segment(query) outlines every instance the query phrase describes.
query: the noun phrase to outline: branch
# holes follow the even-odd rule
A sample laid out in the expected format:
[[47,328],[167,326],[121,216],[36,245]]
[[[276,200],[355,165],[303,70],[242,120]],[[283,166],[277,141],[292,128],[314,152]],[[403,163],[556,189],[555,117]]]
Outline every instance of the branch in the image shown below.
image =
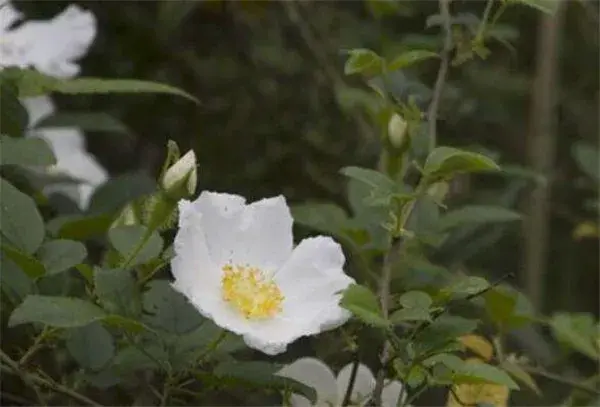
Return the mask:
[[433,92],[432,100],[429,106],[427,115],[428,121],[428,131],[430,139],[429,148],[430,151],[434,149],[437,143],[437,117],[442,94],[445,83],[449,65],[450,55],[452,48],[451,24],[449,6],[450,0],[439,0],[441,19],[442,17],[444,37],[443,47],[440,54],[441,62],[438,72]]

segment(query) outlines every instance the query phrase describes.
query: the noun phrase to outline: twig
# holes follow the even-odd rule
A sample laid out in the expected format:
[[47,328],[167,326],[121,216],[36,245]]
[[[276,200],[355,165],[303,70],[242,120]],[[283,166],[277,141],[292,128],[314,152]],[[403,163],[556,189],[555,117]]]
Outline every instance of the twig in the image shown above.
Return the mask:
[[18,361],[18,366],[21,367],[25,365],[29,361],[33,355],[43,347],[42,342],[49,336],[52,331],[49,327],[45,327],[39,335],[35,339],[34,343]]
[[[46,401],[35,384],[31,379],[25,372],[21,370],[17,362],[8,356],[4,351],[0,350],[0,360],[8,366],[6,369],[11,371],[21,378],[24,384],[32,388],[41,406],[42,405],[46,405]],[[0,367],[4,367],[4,365],[0,365]]]
[[547,378],[556,382],[561,383],[576,389],[590,393],[594,395],[600,395],[600,390],[588,386],[582,383],[572,380],[563,377],[537,368],[531,367],[523,366],[523,369],[529,373]]
[[[86,405],[102,407],[102,405],[60,384],[49,378],[43,378],[35,374],[25,372],[19,368],[18,364],[2,351],[0,349],[0,358],[6,365],[0,365],[1,370],[13,373],[17,375],[27,384],[35,389],[36,384],[44,386],[54,391],[70,397]],[[48,405],[42,400],[42,405]]]
[[445,85],[449,64],[450,54],[452,47],[451,26],[449,6],[449,0],[439,0],[440,12],[443,24],[444,38],[443,47],[440,54],[441,61],[435,84],[431,103],[430,103],[427,115],[428,119],[429,147],[430,151],[434,149],[437,143],[437,117],[443,89]]
[[354,386],[356,379],[357,374],[359,365],[359,359],[358,352],[356,352],[352,367],[351,373],[342,404],[342,407],[345,407],[351,404],[351,397]]

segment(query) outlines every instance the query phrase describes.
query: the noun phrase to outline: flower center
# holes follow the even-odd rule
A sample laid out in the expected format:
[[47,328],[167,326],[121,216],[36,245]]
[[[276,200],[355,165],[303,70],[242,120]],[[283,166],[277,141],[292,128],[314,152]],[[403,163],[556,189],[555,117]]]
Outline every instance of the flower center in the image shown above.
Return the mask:
[[260,269],[241,265],[231,265],[229,264],[222,267],[223,274],[222,281],[222,295],[223,299],[243,314],[246,319],[264,319],[273,317],[282,310],[281,305],[284,298],[279,288],[275,282],[265,278]]

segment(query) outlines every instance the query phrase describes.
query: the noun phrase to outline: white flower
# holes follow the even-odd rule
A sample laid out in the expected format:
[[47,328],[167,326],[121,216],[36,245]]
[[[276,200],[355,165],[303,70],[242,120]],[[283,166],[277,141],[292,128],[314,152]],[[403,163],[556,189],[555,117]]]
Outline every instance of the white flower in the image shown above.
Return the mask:
[[303,240],[297,247],[293,247],[292,225],[293,219],[283,196],[265,199],[248,204],[242,196],[204,191],[196,201],[181,200],[179,204],[179,229],[174,242],[175,255],[170,266],[175,278],[173,286],[190,300],[200,313],[211,319],[219,326],[242,336],[248,346],[273,356],[285,351],[288,344],[303,336],[313,335],[340,326],[349,319],[350,313],[338,306],[342,291],[355,281],[343,273],[345,259],[340,245],[328,237],[320,236]]
[[[48,21],[26,21],[15,27],[15,24],[23,19],[23,15],[7,0],[0,0],[0,69],[7,66],[16,66],[21,68],[32,67],[48,75],[64,78],[73,77],[79,73],[80,67],[75,61],[86,53],[96,34],[96,21],[93,14],[75,5],[68,6],[64,11]],[[49,194],[56,192],[61,192],[73,198],[81,209],[86,209],[92,194],[96,188],[107,180],[108,174],[86,150],[84,137],[79,129],[63,127],[48,129],[31,129],[41,120],[54,113],[54,106],[48,95],[20,100],[29,113],[29,129],[27,137],[40,137],[49,144],[57,160],[56,165],[49,169],[48,173],[62,174],[79,180],[80,184],[54,184],[44,188],[44,193]]]
[[[77,183],[55,183],[44,188],[44,193],[48,195],[57,192],[67,195],[75,201],[81,209],[86,209],[89,205],[90,199],[94,191],[108,179],[108,173],[85,148],[85,140],[80,130],[75,128],[57,127],[59,128],[33,129],[28,130],[26,137],[38,137],[43,139],[48,143],[56,158],[56,164],[45,171],[50,174],[65,175],[77,180]],[[46,96],[41,96],[22,100],[30,115],[30,127],[34,126],[41,120],[54,112],[54,107],[50,98]]]
[[161,182],[163,188],[168,192],[172,191],[176,193],[183,187],[186,196],[192,195],[196,189],[197,179],[197,168],[196,157],[194,151],[190,150],[173,165],[166,172]]
[[70,5],[64,11],[48,21],[26,21],[14,28],[13,26],[24,17],[8,0],[0,0],[0,62],[1,66],[33,67],[47,75],[64,78],[76,76],[81,68],[74,62],[86,53],[96,34],[96,20],[91,12],[83,10],[75,5]]
[[[344,367],[336,377],[331,369],[321,361],[315,358],[306,357],[297,360],[281,369],[277,374],[284,377],[290,378],[314,388],[317,394],[317,405],[338,407],[342,405],[350,381],[353,365],[349,364]],[[375,386],[375,379],[373,374],[367,366],[359,363],[350,399],[350,405],[365,405],[370,399]],[[398,381],[385,380],[382,395],[382,406],[387,407],[395,407],[402,394],[403,401],[407,395],[403,393],[403,385]],[[303,396],[296,394],[292,394],[290,400],[292,407],[306,407],[311,406],[310,401]]]

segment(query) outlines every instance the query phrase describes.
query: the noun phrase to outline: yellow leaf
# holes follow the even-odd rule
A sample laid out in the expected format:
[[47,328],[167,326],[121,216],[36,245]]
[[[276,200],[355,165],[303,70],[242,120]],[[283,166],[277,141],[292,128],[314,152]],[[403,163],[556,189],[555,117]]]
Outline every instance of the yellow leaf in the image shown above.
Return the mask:
[[459,338],[460,342],[468,349],[482,358],[486,361],[490,361],[492,359],[494,351],[491,343],[484,338],[478,335],[468,334],[470,335],[465,335]]
[[484,403],[492,405],[496,407],[507,407],[510,390],[506,386],[494,384],[480,383],[478,384],[462,384],[454,386],[454,393],[458,396],[458,401],[450,391],[448,395],[447,407],[459,407],[476,405],[479,403]]
[[575,240],[581,240],[587,238],[599,238],[599,232],[598,225],[592,221],[586,221],[577,225],[572,234]]

